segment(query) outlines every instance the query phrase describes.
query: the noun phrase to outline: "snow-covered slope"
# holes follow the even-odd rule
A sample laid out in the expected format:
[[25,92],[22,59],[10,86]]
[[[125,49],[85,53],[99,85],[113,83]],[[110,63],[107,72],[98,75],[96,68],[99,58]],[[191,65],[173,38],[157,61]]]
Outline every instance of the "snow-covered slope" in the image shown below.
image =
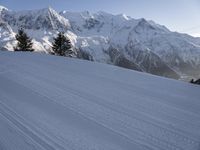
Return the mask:
[[51,56],[33,53],[7,52],[0,51],[0,150],[90,150],[200,150],[200,87],[195,85],[178,81],[129,70],[124,69],[106,64],[94,63],[82,60]]
[[[5,49],[12,50],[16,42],[14,36],[18,28],[24,27],[29,36],[33,37],[34,47],[37,51],[49,53],[51,50],[51,44],[53,37],[55,37],[58,31],[64,31],[69,38],[71,39],[75,49],[87,52],[90,56],[95,61],[117,65],[132,69],[134,69],[154,74],[178,79],[186,77],[187,78],[198,78],[200,73],[200,39],[192,37],[188,35],[171,32],[167,28],[152,21],[148,21],[144,19],[134,19],[123,14],[114,15],[104,12],[91,13],[87,11],[83,12],[73,12],[63,11],[59,13],[51,8],[48,8],[37,10],[14,12],[0,6],[0,48]],[[118,54],[115,56],[110,54]]]

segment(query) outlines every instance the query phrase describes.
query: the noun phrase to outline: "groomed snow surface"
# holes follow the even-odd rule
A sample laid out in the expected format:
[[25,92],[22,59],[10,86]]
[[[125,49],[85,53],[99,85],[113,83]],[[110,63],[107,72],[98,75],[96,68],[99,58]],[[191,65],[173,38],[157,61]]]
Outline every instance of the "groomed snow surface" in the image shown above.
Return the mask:
[[0,53],[0,150],[200,150],[200,87],[196,85],[137,72],[103,64],[68,58],[31,53],[9,52],[1,52]]

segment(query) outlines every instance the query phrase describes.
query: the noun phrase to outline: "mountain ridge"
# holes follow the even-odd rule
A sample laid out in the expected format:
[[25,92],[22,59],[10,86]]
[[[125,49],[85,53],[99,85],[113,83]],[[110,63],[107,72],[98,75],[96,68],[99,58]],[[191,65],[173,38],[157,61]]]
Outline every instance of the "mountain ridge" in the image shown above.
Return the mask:
[[[7,9],[1,9],[4,11],[0,11],[1,24],[0,25],[0,45],[1,49],[12,50],[12,47],[16,42],[14,38],[18,28],[23,27],[29,35],[33,38],[34,48],[38,51],[47,53],[51,52],[51,43],[58,31],[64,31],[71,41],[75,49],[81,50],[88,53],[92,58],[92,60],[100,62],[123,66],[130,69],[134,69],[158,75],[179,79],[183,78],[187,80],[191,78],[198,78],[200,74],[200,48],[200,39],[188,35],[172,32],[164,26],[158,24],[152,21],[148,21],[143,18],[139,19],[134,19],[123,14],[114,15],[104,12],[91,13],[87,11],[81,12],[74,12],[64,11],[58,12],[50,7],[43,9],[14,12]],[[110,54],[116,54],[120,57],[115,57],[115,62],[111,57]],[[12,30],[7,31],[8,28]]]

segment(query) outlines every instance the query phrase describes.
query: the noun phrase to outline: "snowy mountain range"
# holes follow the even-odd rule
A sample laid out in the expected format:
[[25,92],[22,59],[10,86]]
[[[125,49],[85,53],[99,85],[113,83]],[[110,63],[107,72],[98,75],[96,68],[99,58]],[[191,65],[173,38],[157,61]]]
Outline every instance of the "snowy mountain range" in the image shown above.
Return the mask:
[[91,13],[87,11],[83,12],[70,12],[66,11],[58,12],[51,8],[46,8],[38,10],[19,11],[19,12],[12,11],[0,5],[0,49],[5,50],[13,50],[13,46],[16,44],[15,35],[19,28],[24,28],[30,37],[32,37],[34,44],[34,49],[39,52],[43,52],[47,53],[51,52],[51,43],[53,38],[57,35],[58,31],[63,31],[70,39],[75,49],[86,53],[90,56],[89,58],[94,61],[117,65],[123,67],[150,73],[157,75],[180,79],[200,78],[200,38],[195,38],[189,35],[172,32],[165,27],[155,23],[155,22],[143,19],[134,19],[123,14],[115,15],[103,12]]

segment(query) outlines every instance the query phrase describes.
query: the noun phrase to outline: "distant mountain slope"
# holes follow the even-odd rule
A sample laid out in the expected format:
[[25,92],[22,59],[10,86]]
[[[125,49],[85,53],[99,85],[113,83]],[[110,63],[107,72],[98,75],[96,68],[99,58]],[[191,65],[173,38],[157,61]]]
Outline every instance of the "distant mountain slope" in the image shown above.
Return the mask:
[[[172,32],[165,27],[155,23],[152,21],[148,21],[144,19],[134,19],[123,14],[118,15],[114,15],[104,12],[99,12],[92,14],[89,12],[71,12],[63,11],[59,13],[51,8],[47,8],[39,10],[24,11],[16,12],[11,11],[3,7],[0,7],[0,46],[3,49],[12,50],[15,43],[14,36],[18,28],[22,27],[26,29],[27,33],[33,38],[34,43],[34,47],[37,51],[49,53],[51,50],[51,44],[53,37],[55,37],[58,31],[64,31],[71,40],[75,48],[87,52],[92,58],[95,61],[117,65],[132,69],[134,69],[154,74],[178,79],[183,78],[189,79],[190,78],[198,78],[200,74],[200,39],[192,37],[188,35]],[[118,54],[113,61],[113,56],[110,56],[110,51],[117,51],[114,53]]]
[[9,52],[4,52],[0,51],[0,133],[0,150],[69,150],[80,150],[84,149],[91,150],[174,150],[200,150],[200,97],[199,86],[174,80],[138,72],[104,64],[75,59],[31,53]]

